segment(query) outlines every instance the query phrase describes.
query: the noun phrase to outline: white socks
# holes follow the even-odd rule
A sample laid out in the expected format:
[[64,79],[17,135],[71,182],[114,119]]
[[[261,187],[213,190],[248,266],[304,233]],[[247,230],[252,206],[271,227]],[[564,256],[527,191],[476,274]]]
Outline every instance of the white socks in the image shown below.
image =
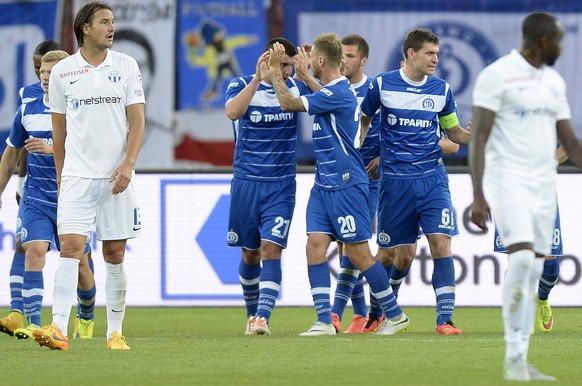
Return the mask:
[[106,279],[105,284],[107,317],[108,325],[107,338],[109,339],[112,333],[116,331],[122,336],[122,325],[124,317],[126,301],[127,279],[123,266],[123,263],[117,264],[105,263],[106,269]]
[[[531,250],[520,250],[509,255],[509,265],[505,275],[503,287],[503,302],[502,311],[504,323],[506,347],[506,362],[511,359],[519,355],[527,360],[527,351],[529,347],[529,335],[534,322],[535,306],[534,290],[537,288],[537,278],[534,282],[533,277],[539,278],[541,271],[537,275],[534,271],[539,271],[533,268],[537,260],[541,260],[543,269],[543,259],[535,259],[535,253]],[[527,334],[527,340],[525,340]]]
[[55,282],[53,296],[53,305],[52,309],[53,317],[53,323],[56,323],[63,334],[67,336],[67,330],[71,309],[76,300],[76,293],[78,281],[78,269],[80,261],[74,258],[65,258],[61,257],[55,275]]

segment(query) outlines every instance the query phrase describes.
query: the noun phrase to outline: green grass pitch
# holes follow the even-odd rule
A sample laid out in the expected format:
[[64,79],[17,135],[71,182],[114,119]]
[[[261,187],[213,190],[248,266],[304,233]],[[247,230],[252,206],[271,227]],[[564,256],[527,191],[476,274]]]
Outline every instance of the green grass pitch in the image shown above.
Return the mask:
[[[96,310],[95,338],[91,340],[69,340],[69,351],[62,352],[41,348],[32,341],[18,340],[5,334],[0,335],[0,377],[2,384],[27,385],[298,385],[492,385],[507,384],[502,379],[504,346],[500,308],[457,308],[454,321],[465,332],[460,336],[437,336],[434,331],[434,308],[404,307],[412,322],[408,330],[397,336],[345,335],[322,337],[298,337],[299,333],[309,328],[316,316],[313,308],[280,307],[276,309],[271,320],[272,336],[244,336],[245,320],[243,308],[214,307],[134,308],[127,309],[123,332],[132,350],[123,352],[107,350],[105,339],[106,325],[104,308]],[[543,371],[558,378],[556,385],[582,385],[582,377],[578,364],[582,358],[582,311],[578,308],[554,308],[555,326],[550,334],[535,333],[531,339],[529,361]],[[351,307],[345,312],[343,330],[347,328],[352,315]],[[43,322],[50,320],[50,308],[43,310]],[[9,310],[0,308],[0,316],[5,316]]]

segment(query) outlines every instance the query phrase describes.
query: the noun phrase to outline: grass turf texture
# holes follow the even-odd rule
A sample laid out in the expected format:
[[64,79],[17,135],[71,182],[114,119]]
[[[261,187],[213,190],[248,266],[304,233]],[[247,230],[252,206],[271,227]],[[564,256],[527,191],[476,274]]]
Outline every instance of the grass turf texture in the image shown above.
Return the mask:
[[[123,330],[132,351],[107,351],[105,337],[106,328],[105,309],[96,309],[95,337],[91,340],[70,340],[68,352],[50,351],[29,340],[18,340],[5,334],[0,334],[0,378],[5,383],[24,385],[270,385],[348,385],[371,384],[412,385],[495,385],[505,383],[502,379],[504,348],[500,308],[457,308],[454,322],[464,331],[462,336],[437,336],[434,331],[434,308],[404,308],[412,322],[408,330],[396,336],[348,335],[321,337],[298,337],[299,333],[308,329],[316,315],[312,308],[279,307],[275,310],[270,324],[273,336],[244,336],[245,320],[243,308],[184,308],[128,308]],[[529,361],[543,371],[558,378],[556,385],[582,385],[578,363],[582,356],[582,311],[578,308],[554,308],[556,324],[553,331],[547,335],[537,331],[531,338]],[[343,330],[349,325],[352,313],[349,308],[344,315]],[[42,322],[50,321],[50,309],[44,309]],[[8,309],[0,309],[0,317],[7,315]],[[72,336],[72,322],[69,331]]]

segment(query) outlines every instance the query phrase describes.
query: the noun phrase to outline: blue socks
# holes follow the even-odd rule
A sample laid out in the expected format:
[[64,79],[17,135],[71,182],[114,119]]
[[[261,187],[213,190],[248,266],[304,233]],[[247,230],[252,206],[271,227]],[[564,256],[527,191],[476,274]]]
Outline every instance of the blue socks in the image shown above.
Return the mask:
[[454,265],[452,255],[444,258],[437,258],[433,259],[434,267],[432,282],[436,297],[436,309],[437,317],[436,322],[437,326],[452,320],[452,316],[455,305],[455,278]]
[[388,280],[385,269],[377,260],[374,265],[362,273],[366,278],[370,286],[370,288],[385,314],[387,318],[393,318],[399,316],[402,312],[397,302]]
[[41,316],[42,304],[44,293],[44,288],[43,271],[24,271],[24,281],[22,289],[24,312],[27,320],[27,324],[34,324],[40,326],[41,324]]
[[261,264],[247,265],[242,258],[239,267],[239,278],[243,292],[243,298],[244,298],[248,317],[256,315],[258,307],[259,291],[259,284],[261,272]]
[[268,320],[275,306],[276,300],[279,294],[282,277],[281,266],[281,262],[280,258],[275,260],[263,260],[263,264],[260,276],[259,292],[257,316],[264,317]]
[[545,260],[544,263],[543,272],[541,278],[539,282],[538,291],[538,295],[539,299],[543,300],[547,300],[550,292],[558,281],[560,269],[560,258],[549,260]]
[[22,290],[24,278],[25,264],[25,255],[22,253],[15,253],[13,258],[11,267],[10,272],[9,283],[11,295],[11,311],[20,311],[22,314],[24,310],[22,294]]
[[331,288],[331,280],[327,261],[319,264],[308,265],[308,275],[311,288],[311,292],[317,316],[319,322],[330,324],[332,323],[331,314],[330,294]]
[[[337,285],[333,303],[332,312],[337,314],[341,320],[348,301],[353,295],[354,289],[359,276],[361,276],[359,270],[351,262],[347,256],[341,256],[340,272],[337,277]],[[362,296],[363,294],[363,279],[362,281]],[[365,298],[364,300],[364,309],[365,307]]]

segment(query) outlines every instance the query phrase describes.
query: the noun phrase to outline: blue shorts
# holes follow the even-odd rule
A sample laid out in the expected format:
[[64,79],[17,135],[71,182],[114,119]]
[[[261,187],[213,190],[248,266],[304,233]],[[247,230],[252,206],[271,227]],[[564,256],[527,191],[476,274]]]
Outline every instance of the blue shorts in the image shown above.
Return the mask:
[[378,221],[378,235],[377,244],[382,248],[390,248],[405,244],[414,244],[419,236],[419,227],[426,235],[441,234],[452,236],[458,234],[454,209],[453,209],[446,170],[443,168],[428,176],[412,179],[405,179],[383,178],[380,190]]
[[288,232],[290,228],[295,205],[296,183],[294,179],[282,181],[255,181],[233,178],[231,183],[230,200],[229,226],[227,235],[228,247],[240,247],[251,250],[256,250],[260,248],[263,239],[286,248],[288,239]]
[[21,237],[23,245],[29,242],[40,241],[46,241],[50,245],[53,241],[57,249],[60,249],[57,228],[57,208],[41,204],[31,200],[21,200],[19,212],[21,213],[22,224]]
[[376,217],[378,210],[378,200],[381,180],[369,180],[368,206],[370,217],[371,224],[373,223]]
[[333,241],[339,241],[347,243],[355,243],[369,240],[372,235],[371,228],[370,213],[368,209],[368,183],[362,183],[345,188],[341,190],[330,191],[318,188],[314,186],[311,191],[307,207],[306,214],[307,233],[324,233],[329,235]]
[[[563,248],[561,230],[559,207],[557,209],[555,226],[552,239],[552,247],[550,255],[553,256],[563,256]],[[507,253],[507,250],[503,244],[503,243],[497,229],[495,229],[494,246],[494,252]]]

